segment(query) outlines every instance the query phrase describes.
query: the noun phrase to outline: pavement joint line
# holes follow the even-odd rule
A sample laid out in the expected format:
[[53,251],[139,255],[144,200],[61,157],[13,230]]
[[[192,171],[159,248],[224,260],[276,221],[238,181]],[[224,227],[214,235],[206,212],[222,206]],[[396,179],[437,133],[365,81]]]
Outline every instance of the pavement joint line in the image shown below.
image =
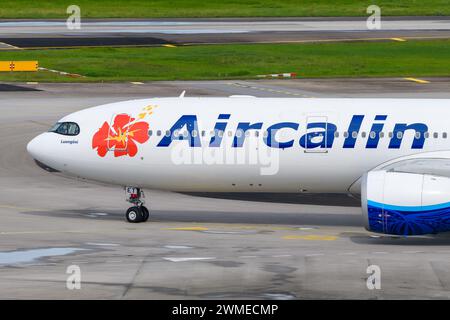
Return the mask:
[[8,231],[0,232],[0,235],[12,235],[31,234],[49,234],[68,233],[88,233],[87,231],[83,230],[65,230],[63,231],[10,231],[12,232]]
[[209,229],[205,227],[201,227],[197,226],[198,227],[183,227],[167,228],[163,228],[163,230],[167,230],[184,231],[205,231],[209,230]]
[[120,244],[112,243],[99,243],[91,242],[87,242],[86,245],[97,246],[108,246],[115,247],[120,246]]
[[[249,224],[248,225],[244,224],[237,224],[231,223],[227,224],[219,223],[208,223],[208,226],[212,228],[216,228],[233,229],[245,229],[258,230],[263,229],[280,230],[297,231],[299,230],[297,226],[276,226],[268,224],[255,225]],[[314,228],[309,228],[306,230],[311,230]],[[199,226],[194,226],[197,227]]]
[[133,287],[134,284],[137,278],[140,274],[144,266],[147,262],[151,255],[151,250],[149,253],[140,260],[139,265],[136,270],[132,278],[126,285],[123,292],[122,293],[122,299],[124,298]]
[[21,210],[32,211],[42,211],[41,209],[25,207],[21,207],[12,205],[0,205],[0,208],[11,209]]
[[402,78],[405,80],[414,82],[422,84],[426,84],[431,82],[426,80],[420,79],[419,79],[411,77],[405,77],[407,78]]
[[287,235],[282,237],[282,239],[287,240],[301,240],[328,241],[334,241],[338,239],[338,237],[337,236],[329,235],[315,235],[311,234],[313,235]]
[[324,254],[322,253],[314,253],[312,254],[308,254],[304,256],[307,257],[311,257],[320,256],[324,256]]
[[232,85],[244,88],[247,88],[255,90],[271,92],[274,92],[282,94],[289,95],[299,96],[302,94],[287,91],[271,89],[270,88],[258,87],[246,85],[244,85],[236,83],[227,83],[227,85]]
[[175,262],[180,262],[197,261],[212,260],[217,259],[214,257],[164,257],[163,259],[168,261]]

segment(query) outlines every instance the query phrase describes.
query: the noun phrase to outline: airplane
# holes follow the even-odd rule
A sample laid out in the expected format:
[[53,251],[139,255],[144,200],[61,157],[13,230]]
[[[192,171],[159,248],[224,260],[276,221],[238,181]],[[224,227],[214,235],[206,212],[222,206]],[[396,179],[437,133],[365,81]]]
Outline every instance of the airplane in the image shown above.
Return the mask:
[[50,172],[57,172],[69,176],[124,186],[128,200],[132,205],[125,214],[126,220],[132,223],[148,221],[150,212],[144,205],[144,189],[152,189],[188,192],[344,193],[360,196],[365,229],[374,232],[402,236],[438,233],[450,230],[450,139],[449,135],[450,101],[443,99],[368,99],[294,98],[259,98],[248,96],[235,96],[219,98],[189,98],[182,96],[174,98],[153,98],[112,103],[82,110],[63,117],[47,132],[41,134],[28,143],[27,149],[38,165]]

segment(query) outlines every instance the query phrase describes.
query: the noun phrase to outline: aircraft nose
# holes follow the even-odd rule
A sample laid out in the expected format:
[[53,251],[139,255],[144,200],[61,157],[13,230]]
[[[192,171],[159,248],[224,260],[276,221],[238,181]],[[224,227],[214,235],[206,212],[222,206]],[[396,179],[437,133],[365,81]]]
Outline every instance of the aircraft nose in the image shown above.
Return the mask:
[[49,172],[59,172],[58,170],[54,169],[45,163],[48,162],[44,159],[45,157],[45,153],[43,149],[45,144],[46,143],[42,141],[43,137],[43,133],[33,139],[28,143],[26,148],[28,153],[29,153],[39,167]]
[[39,141],[40,136],[38,136],[34,138],[28,143],[26,148],[28,153],[34,158],[32,159],[37,159],[39,156],[38,152],[39,148]]

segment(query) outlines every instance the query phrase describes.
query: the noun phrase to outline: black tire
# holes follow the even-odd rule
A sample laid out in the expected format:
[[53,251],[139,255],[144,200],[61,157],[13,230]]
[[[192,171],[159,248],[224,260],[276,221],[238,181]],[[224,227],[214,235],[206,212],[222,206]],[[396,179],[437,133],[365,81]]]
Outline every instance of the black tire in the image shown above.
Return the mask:
[[135,206],[128,209],[126,213],[126,218],[129,223],[138,223],[143,221],[143,215],[142,211],[139,207]]
[[141,221],[146,222],[149,218],[149,211],[147,207],[143,206],[141,206],[141,211],[143,216],[143,220]]

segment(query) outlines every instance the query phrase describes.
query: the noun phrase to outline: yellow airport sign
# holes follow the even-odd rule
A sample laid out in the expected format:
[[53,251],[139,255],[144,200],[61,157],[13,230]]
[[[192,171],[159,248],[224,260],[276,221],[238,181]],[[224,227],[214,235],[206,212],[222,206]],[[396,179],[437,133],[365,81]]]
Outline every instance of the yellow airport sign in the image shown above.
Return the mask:
[[0,61],[0,71],[12,71],[12,66],[11,61]]
[[0,71],[6,72],[4,71],[30,72],[34,72],[38,71],[38,61],[0,61]]

